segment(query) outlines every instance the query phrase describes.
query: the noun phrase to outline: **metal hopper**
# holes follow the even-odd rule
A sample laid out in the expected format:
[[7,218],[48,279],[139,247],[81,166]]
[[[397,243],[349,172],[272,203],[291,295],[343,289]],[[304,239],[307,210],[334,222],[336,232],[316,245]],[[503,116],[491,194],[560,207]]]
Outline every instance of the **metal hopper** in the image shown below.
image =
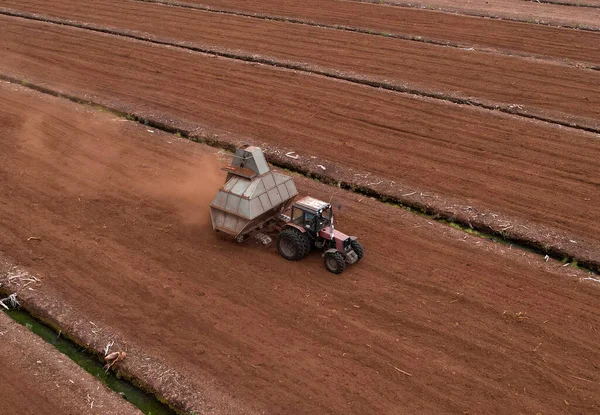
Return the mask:
[[271,171],[260,148],[251,146],[237,149],[231,166],[223,169],[228,172],[226,182],[220,190],[211,204],[210,209],[213,229],[226,233],[241,240],[247,234],[261,227],[267,222],[275,218],[291,204],[292,200],[298,193],[292,178],[282,174]]

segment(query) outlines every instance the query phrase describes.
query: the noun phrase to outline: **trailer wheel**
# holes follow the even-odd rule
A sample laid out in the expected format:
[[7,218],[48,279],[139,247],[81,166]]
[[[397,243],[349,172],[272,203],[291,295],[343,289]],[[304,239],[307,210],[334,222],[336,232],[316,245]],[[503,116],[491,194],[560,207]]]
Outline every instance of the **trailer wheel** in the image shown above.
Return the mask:
[[358,241],[354,240],[355,241],[351,241],[351,247],[356,254],[358,258],[357,262],[358,262],[363,258],[364,254],[364,249],[363,247]]
[[326,252],[324,256],[324,260],[325,266],[327,270],[335,274],[340,274],[345,270],[346,264],[345,260],[343,256],[340,252]]
[[310,250],[311,246],[311,242],[309,236],[305,233],[303,233],[297,229],[292,227],[289,227],[284,229],[278,234],[276,243],[278,251],[282,257],[288,260],[295,261],[300,260],[306,256]]

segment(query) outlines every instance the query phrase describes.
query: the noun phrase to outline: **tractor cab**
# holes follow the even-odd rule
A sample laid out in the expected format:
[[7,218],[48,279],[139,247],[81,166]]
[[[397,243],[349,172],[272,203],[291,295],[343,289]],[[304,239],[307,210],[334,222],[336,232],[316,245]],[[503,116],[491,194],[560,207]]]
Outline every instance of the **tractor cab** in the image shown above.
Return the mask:
[[313,239],[317,239],[320,232],[322,230],[326,227],[331,225],[333,212],[330,204],[311,197],[304,197],[293,204],[291,214],[291,222],[303,228]]
[[308,254],[312,247],[324,250],[323,256],[325,260],[325,266],[329,271],[337,274],[343,272],[347,264],[352,264],[360,261],[364,253],[362,246],[355,237],[347,235],[335,229],[333,218],[333,211],[330,204],[311,197],[304,197],[293,204],[288,224],[279,234],[277,240],[277,247],[281,255],[288,260],[299,260]]

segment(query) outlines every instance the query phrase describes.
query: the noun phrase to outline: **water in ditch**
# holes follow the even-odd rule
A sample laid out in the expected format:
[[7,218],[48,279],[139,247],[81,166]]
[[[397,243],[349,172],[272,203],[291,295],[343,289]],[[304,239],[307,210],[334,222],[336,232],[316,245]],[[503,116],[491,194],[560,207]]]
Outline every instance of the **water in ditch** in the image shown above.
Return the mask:
[[99,361],[97,357],[80,346],[58,334],[52,329],[37,320],[24,310],[9,310],[4,312],[13,319],[55,347],[59,351],[67,356],[85,370],[111,389],[119,394],[147,415],[175,415],[175,412],[166,405],[157,400],[154,396],[141,390],[131,383],[125,380],[118,378],[112,371],[106,372],[103,367],[103,363]]

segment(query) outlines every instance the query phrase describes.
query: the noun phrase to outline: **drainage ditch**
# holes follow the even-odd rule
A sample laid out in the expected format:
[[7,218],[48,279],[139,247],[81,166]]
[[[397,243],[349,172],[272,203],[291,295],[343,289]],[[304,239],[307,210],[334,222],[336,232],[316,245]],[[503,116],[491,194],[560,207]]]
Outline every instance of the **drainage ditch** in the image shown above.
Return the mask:
[[96,356],[77,344],[66,338],[38,320],[25,310],[21,308],[2,311],[14,320],[40,337],[97,379],[136,407],[143,413],[149,415],[176,415],[176,413],[166,405],[162,403],[154,396],[138,388],[130,382],[120,378],[113,371],[104,371],[103,364]]

